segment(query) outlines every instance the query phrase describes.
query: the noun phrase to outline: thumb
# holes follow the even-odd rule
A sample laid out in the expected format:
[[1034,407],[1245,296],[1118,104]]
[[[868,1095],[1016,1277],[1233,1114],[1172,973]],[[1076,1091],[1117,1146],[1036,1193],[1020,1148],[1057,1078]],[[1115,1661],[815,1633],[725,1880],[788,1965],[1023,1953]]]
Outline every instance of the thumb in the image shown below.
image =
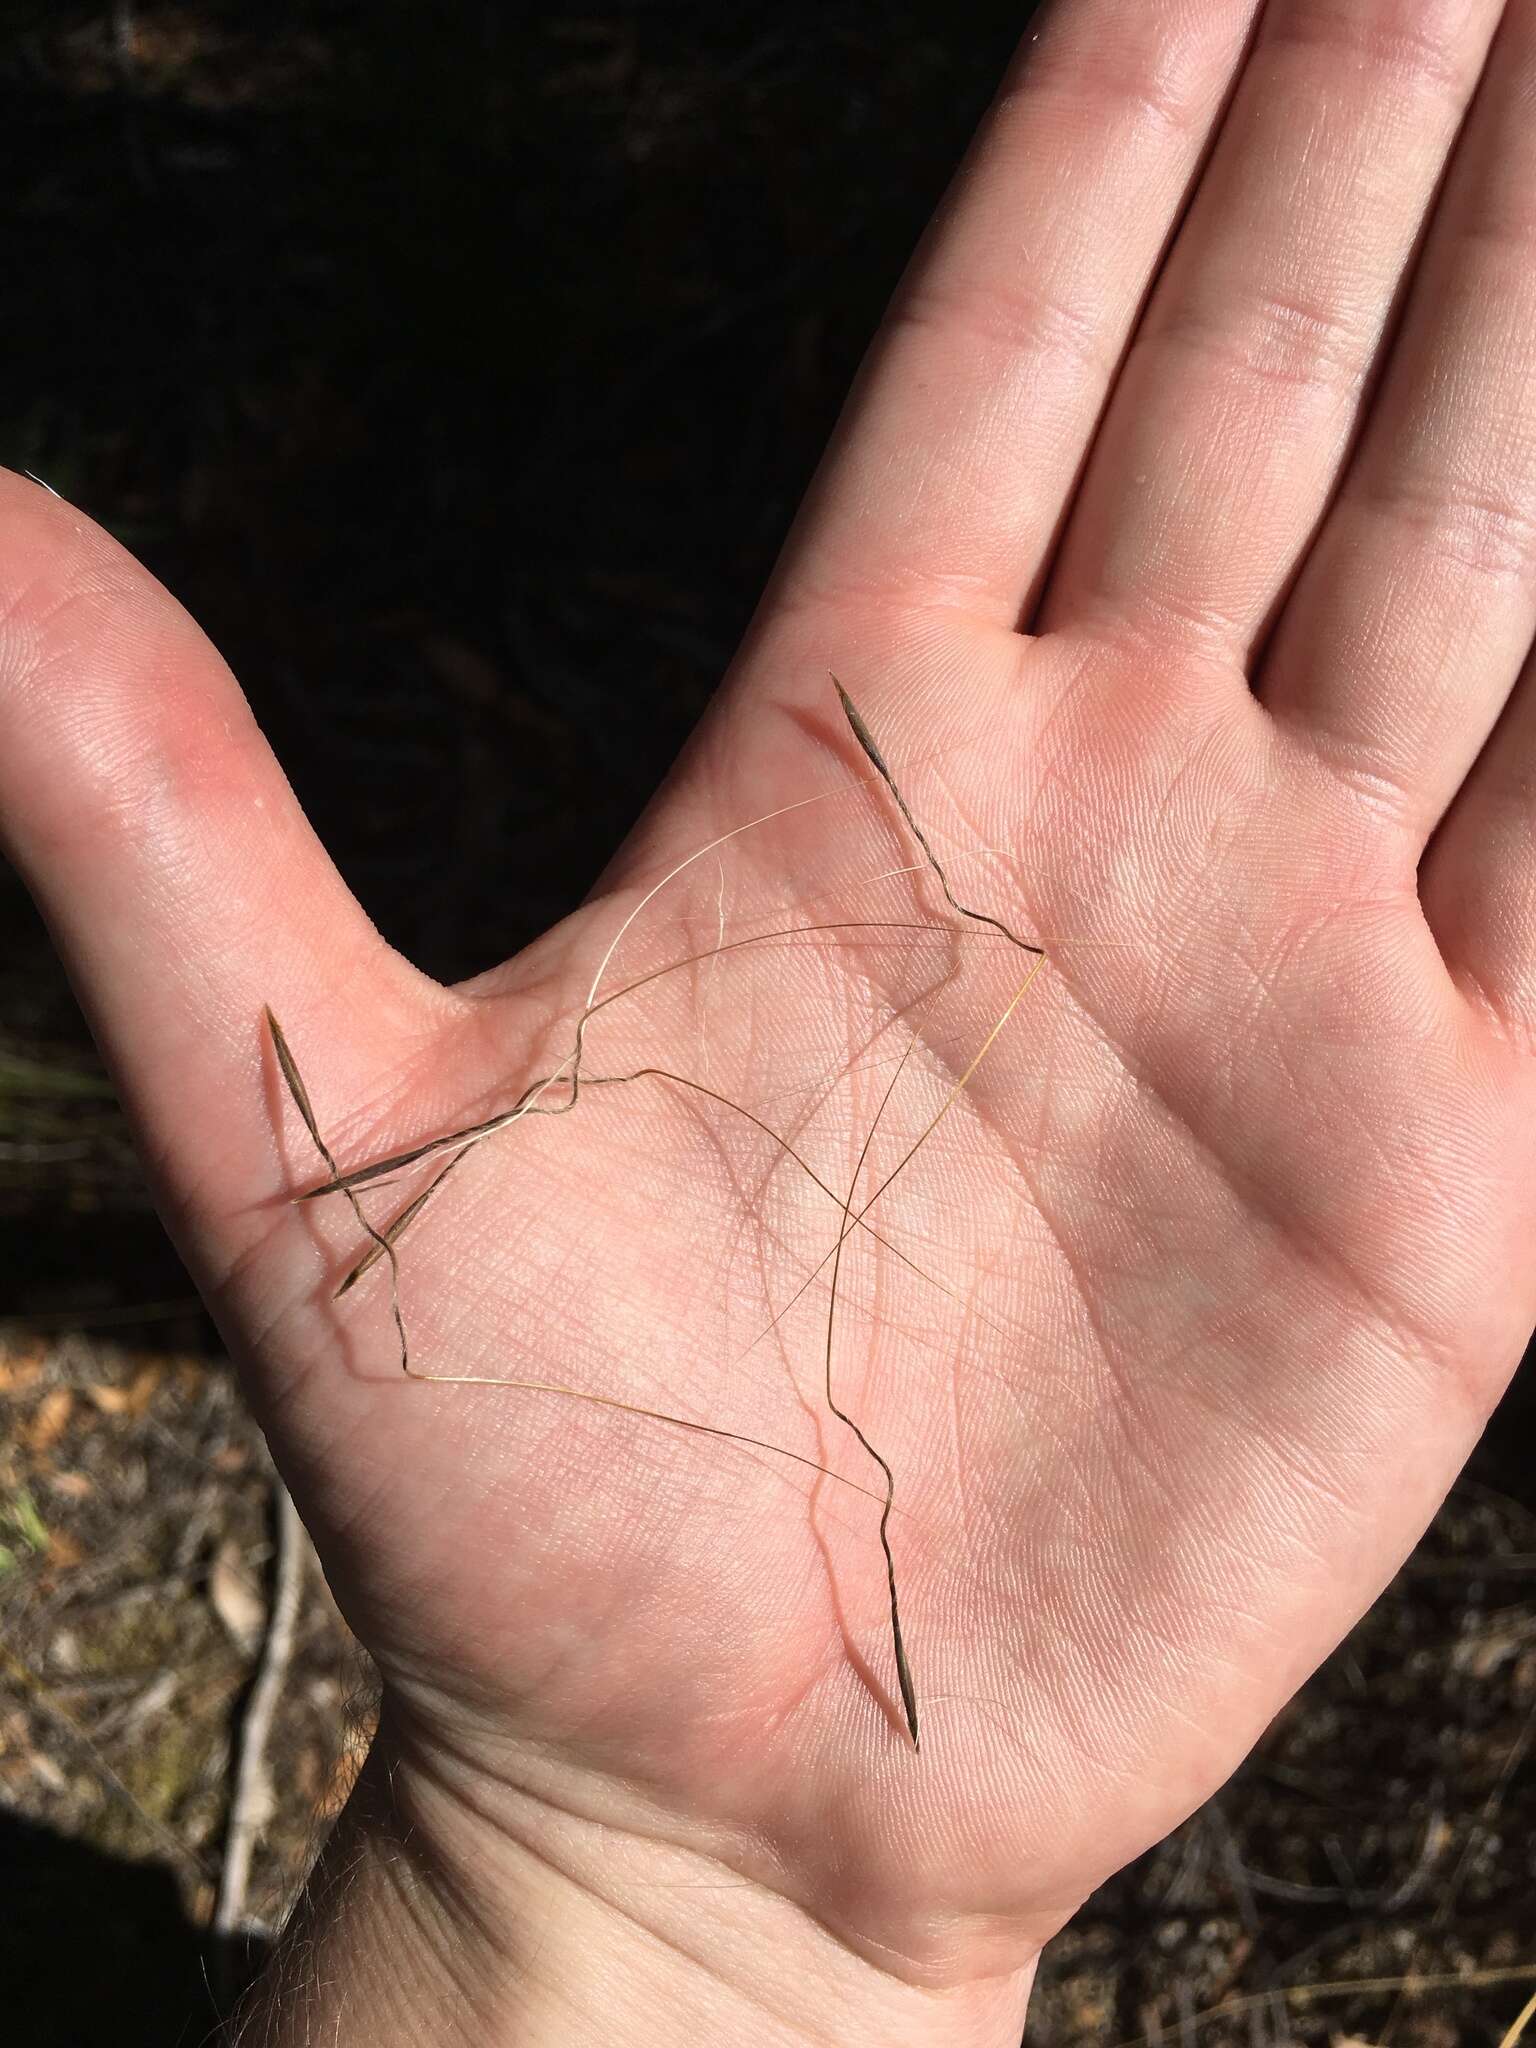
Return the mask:
[[269,1090],[263,1086],[262,1008],[268,1002],[302,1040],[337,1046],[333,1061],[356,1063],[352,1076],[331,1070],[337,1094],[364,1073],[371,1091],[410,1041],[431,1030],[450,998],[385,945],[315,837],[228,668],[183,608],[106,533],[36,484],[0,470],[0,840],[42,909],[143,1144],[166,1218],[203,1280],[239,1256],[240,1215],[260,1227],[250,1198],[281,1185]]

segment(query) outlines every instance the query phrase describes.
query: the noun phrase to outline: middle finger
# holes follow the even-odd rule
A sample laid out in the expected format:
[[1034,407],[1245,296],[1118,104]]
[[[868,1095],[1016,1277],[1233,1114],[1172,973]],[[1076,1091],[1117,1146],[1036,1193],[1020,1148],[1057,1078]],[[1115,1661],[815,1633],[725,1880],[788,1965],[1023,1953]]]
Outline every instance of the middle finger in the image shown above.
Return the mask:
[[1366,379],[1500,14],[1499,0],[1275,0],[1260,34],[1188,218],[1152,299],[1096,446],[1038,624],[1148,627],[1242,661],[1282,593],[1324,508],[1350,442]]

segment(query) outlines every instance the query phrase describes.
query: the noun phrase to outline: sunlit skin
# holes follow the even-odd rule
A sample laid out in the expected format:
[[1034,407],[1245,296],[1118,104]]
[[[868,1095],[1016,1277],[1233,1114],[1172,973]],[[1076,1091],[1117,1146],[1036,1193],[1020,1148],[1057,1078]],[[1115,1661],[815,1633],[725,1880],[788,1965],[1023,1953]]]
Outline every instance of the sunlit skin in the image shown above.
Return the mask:
[[[436,986],[384,945],[328,863],[222,663],[184,611],[86,518],[20,477],[0,488],[0,814],[135,1120],[164,1214],[229,1341],[344,1608],[384,1673],[390,1783],[454,1900],[455,1930],[538,1979],[558,1908],[523,1945],[518,1918],[534,1864],[761,2022],[755,2038],[1012,2043],[1038,1948],[1099,1882],[1208,1796],[1387,1581],[1444,1496],[1536,1323],[1536,696],[1536,4],[1529,0],[1272,0],[1060,0],[1029,44],[900,291],[746,644],[691,746],[591,901],[521,957],[459,989]],[[938,1286],[861,1228],[847,1235],[834,1337],[838,1394],[895,1474],[891,1537],[923,1738],[914,1756],[894,1670],[877,1501],[786,1459],[560,1396],[401,1379],[381,1267],[336,1304],[331,1291],[368,1246],[342,1201],[291,1203],[324,1173],[275,1065],[263,1005],[280,1016],[335,1157],[359,1165],[503,1110],[566,1055],[599,961],[644,893],[693,851],[760,817],[646,904],[613,958],[615,984],[747,932],[844,920],[934,921],[938,939],[824,934],[697,959],[593,1020],[589,1072],[661,1065],[704,1082],[783,1133],[824,1186],[727,1106],[654,1079],[609,1087],[479,1145],[401,1243],[402,1296],[420,1369],[556,1382],[741,1431],[881,1492],[879,1475],[822,1400],[827,1276],[763,1334],[966,1068],[1032,962],[955,916],[844,716],[829,675],[846,684],[961,899],[1045,949],[1046,965],[945,1118],[867,1219]],[[761,1981],[768,1951],[798,1956],[806,1993]],[[379,1222],[410,1198],[432,1163],[367,1202]],[[872,1118],[916,1034],[857,1179]]]

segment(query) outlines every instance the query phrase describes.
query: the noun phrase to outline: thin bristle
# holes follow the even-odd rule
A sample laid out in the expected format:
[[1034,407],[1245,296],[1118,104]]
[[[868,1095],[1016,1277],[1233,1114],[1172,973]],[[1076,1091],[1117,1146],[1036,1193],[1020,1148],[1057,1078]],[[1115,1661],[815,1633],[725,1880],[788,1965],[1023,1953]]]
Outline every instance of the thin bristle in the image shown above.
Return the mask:
[[888,1579],[891,1633],[899,1687],[915,1752],[918,1747],[917,1704],[903,1639],[894,1558],[888,1537],[888,1525],[894,1500],[894,1472],[852,1416],[837,1401],[833,1392],[834,1336],[843,1247],[856,1225],[850,1209],[876,1132],[919,1037],[914,1033],[896,1070],[889,1081],[869,1127],[855,1165],[848,1197],[840,1200],[844,1221],[832,1253],[833,1269],[827,1318],[824,1366],[824,1390],[828,1408],[846,1425],[885,1477],[885,1491],[879,1533]]
[[[438,1137],[332,1178],[293,1197],[295,1201],[306,1202],[376,1182],[383,1176],[456,1146],[476,1144],[531,1114],[564,1114],[572,1105],[571,1099],[547,1109],[539,1099],[556,1081],[574,1078],[581,1048],[579,1042],[554,1071],[530,1083],[510,1109],[480,1122]],[[668,962],[592,1005],[577,1022],[580,1034],[593,1017],[619,1000],[680,969],[714,958],[717,954],[775,940],[819,934],[868,931],[933,933],[953,939],[956,935],[950,928],[929,922],[866,920],[787,928],[749,936],[709,950]]]
[[[949,1111],[971,1080],[1044,965],[1046,958],[1042,953],[989,1032],[982,1046],[950,1091],[936,1114],[904,1157],[853,1216],[854,1224],[860,1223],[897,1177],[902,1173]],[[735,1362],[740,1363],[781,1324],[820,1276],[835,1255],[830,1250]]]

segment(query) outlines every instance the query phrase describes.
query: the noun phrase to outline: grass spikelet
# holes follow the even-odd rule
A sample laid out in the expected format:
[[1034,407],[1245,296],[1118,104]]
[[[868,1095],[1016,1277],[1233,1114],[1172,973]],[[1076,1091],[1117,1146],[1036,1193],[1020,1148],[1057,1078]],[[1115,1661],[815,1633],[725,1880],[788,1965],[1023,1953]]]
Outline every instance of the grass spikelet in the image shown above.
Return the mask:
[[[619,946],[642,912],[684,870],[752,828],[825,800],[825,794],[800,800],[720,835],[669,869],[631,908],[601,955],[564,1059],[525,1086],[511,1106],[479,1121],[344,1171],[327,1143],[291,1046],[270,1007],[265,1015],[282,1079],[329,1177],[294,1197],[299,1202],[339,1194],[348,1202],[369,1242],[334,1292],[339,1299],[383,1260],[390,1266],[390,1301],[403,1376],[436,1384],[489,1386],[548,1393],[768,1452],[801,1465],[880,1504],[879,1538],[886,1569],[893,1654],[901,1701],[914,1752],[919,1750],[918,1698],[904,1639],[890,1522],[897,1510],[894,1469],[835,1393],[834,1374],[838,1306],[846,1243],[857,1231],[954,1302],[960,1297],[867,1220],[871,1210],[914,1159],[973,1078],[1046,962],[1045,950],[996,917],[961,902],[867,723],[835,676],[832,681],[851,733],[924,857],[922,864],[895,873],[933,872],[950,909],[971,928],[964,932],[941,920],[854,920],[794,925],[726,940],[722,867],[719,942],[706,951],[671,960],[605,994],[602,989]],[[745,1118],[838,1209],[840,1227],[832,1247],[747,1351],[774,1329],[830,1265],[823,1365],[825,1406],[854,1436],[884,1477],[878,1492],[784,1446],[712,1424],[551,1381],[472,1374],[418,1372],[413,1364],[400,1297],[398,1242],[476,1146],[530,1116],[569,1115],[586,1089],[622,1088],[650,1081],[692,1091]],[[893,943],[902,935],[919,946],[932,938],[1001,938],[1032,958],[1029,970],[934,1114],[895,1165],[861,1201],[860,1189],[873,1141],[922,1035],[914,1031],[892,1074],[862,1143],[846,1195],[834,1189],[782,1133],[722,1090],[670,1067],[649,1063],[620,1074],[587,1073],[587,1030],[598,1013],[669,975],[754,946],[812,943],[834,936],[844,943]],[[390,1185],[395,1176],[444,1153],[450,1156],[380,1230],[361,1207],[361,1190]]]

